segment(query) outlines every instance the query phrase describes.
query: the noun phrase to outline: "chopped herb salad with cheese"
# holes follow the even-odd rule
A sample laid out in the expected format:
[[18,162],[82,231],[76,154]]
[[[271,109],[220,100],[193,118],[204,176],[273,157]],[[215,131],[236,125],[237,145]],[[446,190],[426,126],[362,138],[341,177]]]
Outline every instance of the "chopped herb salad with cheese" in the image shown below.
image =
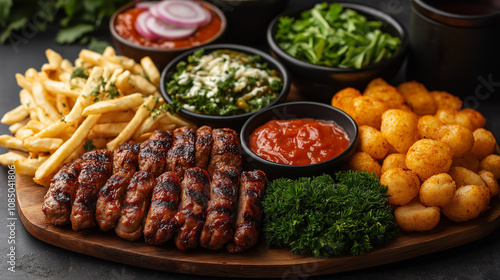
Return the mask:
[[268,68],[267,63],[261,61],[261,56],[251,55],[231,50],[216,50],[206,54],[204,50],[200,49],[188,57],[187,61],[178,62],[176,71],[166,83],[167,92],[172,99],[174,107],[180,108],[194,112],[208,115],[221,116],[237,115],[258,110],[268,105],[277,98],[284,85],[276,70]]

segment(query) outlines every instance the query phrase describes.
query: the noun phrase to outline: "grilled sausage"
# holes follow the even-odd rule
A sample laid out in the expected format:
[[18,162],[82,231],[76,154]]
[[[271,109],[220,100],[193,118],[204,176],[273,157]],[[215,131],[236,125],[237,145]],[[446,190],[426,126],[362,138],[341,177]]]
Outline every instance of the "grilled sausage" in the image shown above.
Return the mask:
[[144,227],[144,237],[146,243],[154,245],[160,245],[171,239],[178,227],[177,221],[175,217],[179,205],[181,188],[178,176],[174,172],[168,171],[156,178],[151,200],[151,204]]
[[82,156],[81,171],[78,178],[76,189],[75,199],[72,206],[72,211],[70,217],[72,227],[74,231],[79,231],[85,229],[95,227],[95,211],[98,192],[105,183],[109,176],[112,168],[111,151],[102,149],[103,150],[94,150],[86,153]]
[[139,144],[132,141],[128,141],[113,152],[113,170],[114,174],[107,180],[105,185],[99,190],[96,206],[96,221],[100,230],[105,231],[114,228],[120,216],[124,196],[128,185],[137,168],[139,151]]
[[243,252],[253,247],[257,243],[262,221],[262,199],[266,188],[267,180],[265,173],[259,170],[242,172],[240,183],[240,193],[238,203],[235,233],[232,241],[225,246],[227,250],[232,253],[238,253]]
[[212,132],[212,128],[208,126],[202,126],[196,130],[195,154],[195,166],[203,169],[207,169],[208,164],[213,143]]
[[167,168],[169,171],[173,171],[180,177],[178,178],[183,178],[184,173],[186,169],[194,167],[195,163],[195,147],[196,131],[192,128],[188,126],[177,128],[174,131],[174,139],[172,148],[168,151],[167,164]]
[[210,160],[208,168],[209,175],[213,175],[214,171],[225,165],[234,166],[240,173],[242,168],[242,159],[240,149],[240,144],[238,138],[238,134],[234,130],[227,128],[221,128],[212,130],[213,143]]
[[77,159],[62,166],[61,168],[52,179],[50,186],[44,198],[44,202],[42,206],[42,210],[45,215],[48,222],[55,225],[66,225],[70,223],[70,215],[75,192],[75,187],[81,168],[81,159]]
[[195,167],[186,170],[181,185],[181,204],[176,215],[176,219],[179,225],[179,229],[175,237],[175,243],[178,249],[185,250],[196,248],[198,246],[200,233],[203,227],[206,215],[205,213],[207,204],[209,198],[210,182],[208,174],[206,171],[200,168]]
[[239,175],[238,171],[235,167],[226,165],[214,171],[211,186],[210,200],[208,203],[206,220],[200,238],[200,246],[214,250],[219,250],[228,242],[233,238],[234,228],[238,195],[238,187]]
[[155,130],[150,138],[145,141],[140,145],[139,160],[139,169],[150,173],[156,177],[163,173],[166,169],[167,154],[169,150],[172,146],[173,140],[171,131]]
[[127,188],[127,191],[124,199],[120,217],[115,228],[116,234],[122,238],[130,241],[134,241],[141,237],[143,229],[143,224],[148,211],[155,179],[151,173],[144,171],[138,171],[133,176]]

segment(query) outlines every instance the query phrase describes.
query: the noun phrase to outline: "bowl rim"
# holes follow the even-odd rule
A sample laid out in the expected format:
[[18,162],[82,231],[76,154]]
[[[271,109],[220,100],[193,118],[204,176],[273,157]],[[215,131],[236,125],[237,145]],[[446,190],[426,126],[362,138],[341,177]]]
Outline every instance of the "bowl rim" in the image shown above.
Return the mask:
[[207,40],[196,46],[188,46],[180,48],[171,48],[171,49],[155,47],[144,46],[128,40],[120,35],[116,30],[115,26],[115,22],[118,16],[125,11],[134,7],[137,3],[137,1],[133,1],[126,4],[122,6],[114,12],[109,21],[109,27],[112,37],[119,41],[121,43],[134,48],[139,49],[143,51],[156,52],[180,52],[191,49],[195,47],[203,46],[212,43],[223,35],[227,28],[227,19],[222,11],[216,6],[206,1],[196,0],[196,1],[201,3],[217,14],[221,21],[221,26],[218,32],[214,36]]
[[237,115],[225,116],[221,116],[207,115],[190,111],[182,108],[178,111],[182,114],[188,117],[200,119],[201,118],[209,121],[216,122],[232,120],[242,120],[248,118],[256,113],[278,104],[279,103],[286,98],[290,90],[291,80],[288,72],[284,65],[280,61],[268,54],[262,51],[252,47],[236,44],[210,44],[212,45],[203,46],[192,49],[181,54],[176,57],[167,64],[162,71],[160,81],[160,93],[167,102],[171,104],[172,100],[166,89],[166,82],[167,76],[176,66],[180,61],[184,60],[195,52],[201,49],[211,51],[219,49],[228,49],[238,51],[252,55],[258,55],[266,62],[271,63],[277,67],[270,67],[277,70],[282,78],[283,83],[283,87],[276,98],[268,105],[259,110],[254,111]]
[[[259,162],[273,167],[274,168],[281,168],[297,169],[318,167],[326,165],[332,164],[341,159],[352,150],[356,148],[359,136],[359,127],[353,118],[344,111],[330,105],[313,101],[297,101],[293,102],[288,102],[276,105],[262,110],[247,120],[242,127],[240,131],[240,143],[243,150],[243,154],[246,155]],[[257,118],[261,115],[273,110],[289,106],[304,106],[323,107],[329,110],[335,111],[347,119],[354,129],[354,137],[350,140],[349,147],[340,154],[330,159],[316,163],[304,165],[291,165],[274,162],[263,158],[256,154],[250,147],[247,140],[246,133],[250,136],[252,132],[248,131],[249,127],[254,121]],[[294,119],[304,119],[309,117],[299,117]],[[325,119],[325,120],[337,123],[337,120],[329,120]],[[341,126],[344,131],[347,130]]]
[[406,55],[409,43],[409,37],[405,26],[400,23],[397,19],[386,13],[377,9],[363,4],[340,2],[334,2],[341,5],[345,8],[352,9],[365,15],[369,15],[384,24],[387,24],[395,28],[398,33],[401,43],[397,51],[392,56],[377,63],[366,66],[359,69],[353,68],[347,68],[331,67],[313,64],[299,59],[292,56],[282,49],[276,42],[274,36],[275,30],[280,17],[298,14],[305,10],[312,9],[316,4],[310,4],[301,8],[282,12],[275,17],[269,24],[266,34],[268,44],[272,51],[279,57],[306,70],[311,70],[329,73],[360,73],[369,70],[386,66]]

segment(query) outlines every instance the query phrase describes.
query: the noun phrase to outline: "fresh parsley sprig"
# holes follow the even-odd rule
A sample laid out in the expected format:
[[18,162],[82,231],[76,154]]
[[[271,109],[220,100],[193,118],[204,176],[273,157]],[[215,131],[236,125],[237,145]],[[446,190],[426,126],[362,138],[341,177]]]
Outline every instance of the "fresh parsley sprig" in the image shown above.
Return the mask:
[[265,215],[264,222],[264,234],[267,242],[272,246],[284,247],[289,246],[292,252],[298,254],[312,253],[319,258],[345,254],[356,255],[366,253],[376,245],[387,241],[397,236],[399,231],[395,219],[387,202],[387,187],[381,184],[376,176],[365,172],[345,171],[336,174],[335,179],[328,175],[317,176],[310,178],[306,177],[295,180],[281,178],[270,182],[263,203]]

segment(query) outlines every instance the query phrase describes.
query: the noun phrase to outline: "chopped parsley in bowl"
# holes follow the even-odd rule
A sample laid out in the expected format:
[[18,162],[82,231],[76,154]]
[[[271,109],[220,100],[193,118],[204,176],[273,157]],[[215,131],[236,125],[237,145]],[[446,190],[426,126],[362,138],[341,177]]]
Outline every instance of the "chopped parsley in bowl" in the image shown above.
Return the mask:
[[253,48],[237,45],[224,44],[207,46],[185,53],[174,60],[165,68],[162,74],[161,89],[162,95],[170,105],[171,110],[177,110],[182,114],[203,124],[229,125],[228,122],[237,122],[240,127],[245,120],[257,111],[265,107],[278,104],[285,99],[289,91],[290,83],[286,70],[277,60],[265,53]]

